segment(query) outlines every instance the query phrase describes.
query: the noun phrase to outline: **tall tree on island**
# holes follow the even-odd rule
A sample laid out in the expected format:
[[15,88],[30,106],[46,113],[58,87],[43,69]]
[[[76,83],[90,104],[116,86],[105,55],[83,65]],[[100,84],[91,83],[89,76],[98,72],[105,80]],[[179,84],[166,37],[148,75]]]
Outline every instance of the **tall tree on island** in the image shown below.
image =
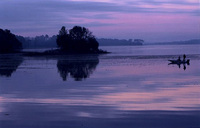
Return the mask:
[[75,26],[71,29],[69,31],[63,26],[59,32],[59,34],[57,36],[57,44],[61,49],[61,50],[69,52],[85,53],[86,52],[96,52],[100,50],[98,48],[99,44],[96,39],[94,35],[92,35],[92,32],[88,31],[90,30],[84,27],[76,26]]
[[6,30],[8,29],[4,30],[0,29],[0,53],[11,53],[20,51],[22,48],[22,43],[15,37],[16,36],[9,31],[11,30]]

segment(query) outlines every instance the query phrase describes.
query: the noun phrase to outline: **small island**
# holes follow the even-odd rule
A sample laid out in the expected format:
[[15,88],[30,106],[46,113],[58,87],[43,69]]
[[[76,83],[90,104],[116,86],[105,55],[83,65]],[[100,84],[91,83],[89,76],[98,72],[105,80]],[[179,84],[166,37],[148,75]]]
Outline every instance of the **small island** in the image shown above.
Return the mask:
[[61,54],[96,54],[109,53],[106,51],[101,50],[97,47],[99,47],[99,44],[96,39],[94,35],[89,31],[90,30],[84,27],[76,26],[75,25],[72,29],[68,30],[67,31],[64,25],[60,30],[58,35],[57,36],[56,42],[59,49],[53,50],[49,50],[44,52],[43,54],[51,55],[56,54],[56,55]]

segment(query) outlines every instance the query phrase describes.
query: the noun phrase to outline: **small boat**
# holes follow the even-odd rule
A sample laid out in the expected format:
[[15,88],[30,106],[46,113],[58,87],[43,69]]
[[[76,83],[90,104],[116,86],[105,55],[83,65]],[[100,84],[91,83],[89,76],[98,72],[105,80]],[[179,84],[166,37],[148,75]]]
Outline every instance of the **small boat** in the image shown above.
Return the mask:
[[188,60],[167,60],[171,62],[170,64],[188,64],[189,66],[190,60],[191,59],[186,59]]

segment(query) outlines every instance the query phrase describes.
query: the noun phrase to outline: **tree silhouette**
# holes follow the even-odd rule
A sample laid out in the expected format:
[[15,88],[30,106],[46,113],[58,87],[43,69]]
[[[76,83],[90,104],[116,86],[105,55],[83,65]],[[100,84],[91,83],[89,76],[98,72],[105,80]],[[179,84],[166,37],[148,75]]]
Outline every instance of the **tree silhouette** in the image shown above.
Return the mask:
[[14,34],[11,33],[10,30],[6,30],[8,29],[4,30],[0,29],[0,53],[7,53],[14,52],[18,51],[22,49],[22,43],[19,41],[17,39]]
[[91,52],[96,52],[100,50],[98,48],[99,44],[95,38],[96,37],[92,35],[92,32],[88,31],[90,30],[84,27],[76,26],[75,26],[71,29],[69,31],[63,26],[59,32],[59,34],[57,36],[57,43],[58,47],[60,47],[62,51],[76,52],[80,53]]

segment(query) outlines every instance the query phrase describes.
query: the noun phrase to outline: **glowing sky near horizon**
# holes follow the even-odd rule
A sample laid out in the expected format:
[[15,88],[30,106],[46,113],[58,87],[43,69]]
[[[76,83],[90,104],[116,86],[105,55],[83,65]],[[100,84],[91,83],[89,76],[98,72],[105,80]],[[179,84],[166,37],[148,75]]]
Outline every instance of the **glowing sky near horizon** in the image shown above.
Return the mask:
[[162,41],[185,40],[189,39],[200,38],[200,7],[199,0],[122,0],[52,0],[0,0],[0,28],[5,29],[10,29],[15,34],[25,36],[33,36],[45,34],[52,35],[57,34],[62,25],[68,28],[71,28],[76,25],[87,27],[91,30],[96,37],[101,38],[108,38],[129,39],[141,38],[148,42],[157,41]]

